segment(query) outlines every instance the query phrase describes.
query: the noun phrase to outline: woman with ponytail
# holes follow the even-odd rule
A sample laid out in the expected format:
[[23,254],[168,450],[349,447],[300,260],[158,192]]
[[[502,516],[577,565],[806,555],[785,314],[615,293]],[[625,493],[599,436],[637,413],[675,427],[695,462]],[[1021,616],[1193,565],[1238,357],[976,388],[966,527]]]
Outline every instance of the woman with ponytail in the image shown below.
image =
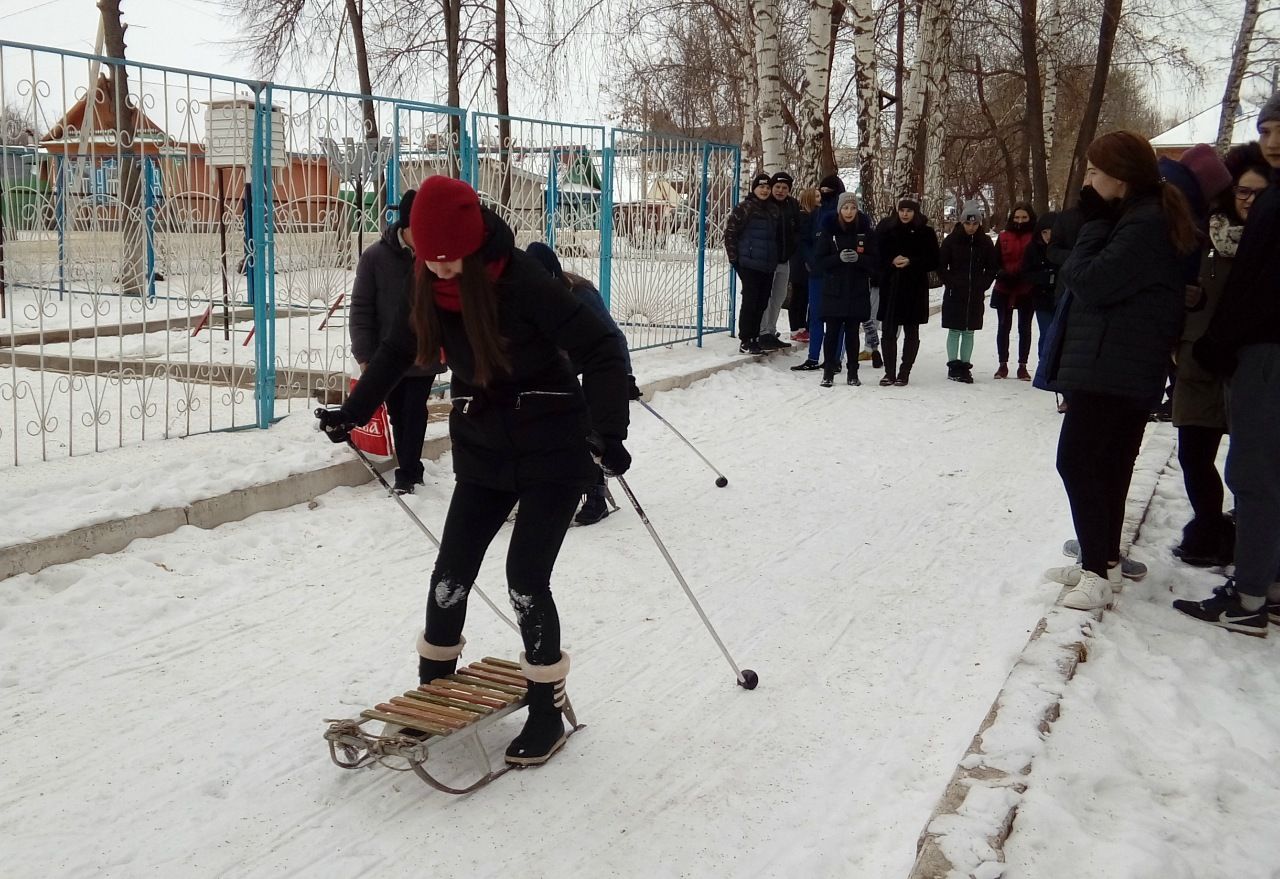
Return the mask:
[[1079,544],[1079,565],[1047,571],[1046,576],[1069,587],[1063,605],[1085,610],[1105,607],[1121,586],[1120,547],[1126,497],[1148,415],[1162,397],[1170,352],[1179,340],[1184,314],[1183,258],[1199,247],[1198,235],[1183,194],[1160,178],[1155,153],[1146,138],[1129,131],[1114,131],[1097,138],[1088,148],[1086,181],[1078,200],[1083,222],[1077,241],[1060,274],[1065,290],[1037,384],[1065,394],[1068,401],[1059,440],[1057,464],[1068,498]]
[[[412,363],[431,364],[443,354],[451,373],[450,433],[456,481],[430,583],[424,628],[416,639],[421,684],[453,673],[466,640],[462,636],[468,595],[488,547],[514,506],[519,503],[507,557],[507,584],[523,640],[522,669],[528,681],[529,714],[525,726],[506,751],[507,762],[520,765],[543,763],[566,741],[562,715],[569,658],[560,648],[560,623],[549,585],[552,569],[579,499],[597,476],[593,453],[608,476],[625,473],[632,459],[623,445],[628,425],[628,369],[612,329],[515,245],[512,230],[495,214],[481,206],[474,190],[464,182],[436,175],[421,184],[409,218],[416,259],[412,314],[396,334],[384,339],[343,407],[318,413],[322,427],[336,443],[346,440],[349,430],[366,421]],[[583,370],[580,385],[563,351]]]

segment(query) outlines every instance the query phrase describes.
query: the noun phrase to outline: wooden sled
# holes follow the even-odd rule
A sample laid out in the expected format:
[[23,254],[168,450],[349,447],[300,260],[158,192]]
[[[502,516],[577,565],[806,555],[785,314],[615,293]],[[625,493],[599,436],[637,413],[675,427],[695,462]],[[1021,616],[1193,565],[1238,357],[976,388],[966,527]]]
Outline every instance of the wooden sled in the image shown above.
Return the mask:
[[[461,795],[478,790],[514,767],[506,764],[495,770],[478,734],[497,720],[526,706],[527,683],[517,662],[488,657],[459,669],[455,674],[435,680],[362,712],[359,719],[325,721],[330,724],[324,735],[334,764],[346,769],[357,769],[377,763],[399,771],[411,770],[431,787],[446,793]],[[452,739],[463,739],[482,774],[478,780],[463,788],[452,787],[435,778],[426,767],[430,748]],[[582,727],[567,700],[563,711],[570,727],[566,738]],[[371,721],[384,723],[383,731],[376,734],[362,727]]]

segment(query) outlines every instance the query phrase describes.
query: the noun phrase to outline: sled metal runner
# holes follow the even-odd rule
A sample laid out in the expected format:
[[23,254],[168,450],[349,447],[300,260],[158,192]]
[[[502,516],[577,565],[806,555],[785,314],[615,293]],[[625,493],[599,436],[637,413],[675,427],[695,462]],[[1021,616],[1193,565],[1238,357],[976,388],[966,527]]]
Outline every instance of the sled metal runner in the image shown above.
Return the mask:
[[[362,712],[359,719],[331,720],[324,735],[334,764],[346,769],[359,769],[376,763],[399,771],[411,770],[428,785],[444,793],[463,795],[479,789],[513,768],[509,763],[495,770],[479,734],[495,721],[527,705],[527,683],[518,663],[486,656],[446,677],[435,680]],[[433,776],[426,766],[430,748],[452,739],[463,739],[482,776],[462,789],[449,786]],[[568,701],[563,710],[570,727],[566,738],[581,728]],[[384,723],[384,733],[374,733],[363,726],[371,721]]]

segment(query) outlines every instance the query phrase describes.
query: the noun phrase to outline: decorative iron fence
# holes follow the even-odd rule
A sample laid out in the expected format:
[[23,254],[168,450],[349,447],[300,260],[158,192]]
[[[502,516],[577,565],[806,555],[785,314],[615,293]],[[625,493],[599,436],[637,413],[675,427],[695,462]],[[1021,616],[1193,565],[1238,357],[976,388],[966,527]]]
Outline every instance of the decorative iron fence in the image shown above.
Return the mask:
[[0,466],[85,453],[150,439],[269,424],[289,411],[343,398],[351,368],[346,319],[356,262],[396,213],[401,193],[433,173],[465,178],[514,229],[520,247],[541,239],[556,248],[566,267],[597,282],[634,349],[691,341],[732,328],[734,281],[721,247],[724,222],[737,197],[739,153],[736,147],[647,133],[480,113],[404,100],[278,85],[0,41]]

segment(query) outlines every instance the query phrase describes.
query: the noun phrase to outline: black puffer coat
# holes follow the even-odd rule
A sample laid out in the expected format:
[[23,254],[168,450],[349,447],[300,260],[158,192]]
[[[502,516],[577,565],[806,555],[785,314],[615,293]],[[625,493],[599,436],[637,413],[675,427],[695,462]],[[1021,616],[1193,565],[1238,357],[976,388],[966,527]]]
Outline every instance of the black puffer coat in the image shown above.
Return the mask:
[[999,269],[996,247],[983,226],[972,235],[967,234],[962,225],[958,223],[941,245],[938,272],[945,286],[941,315],[943,328],[965,331],[982,330],[986,292],[993,282]]
[[1049,211],[1038,218],[1035,233],[1026,250],[1022,269],[1024,278],[1031,286],[1032,305],[1037,311],[1053,309],[1056,299],[1056,288],[1058,267],[1049,256],[1050,245],[1046,245],[1041,234],[1045,229],[1051,232],[1057,215]]
[[779,263],[781,240],[781,213],[772,197],[763,200],[749,194],[731,213],[727,220],[724,235],[726,254],[731,265],[752,271],[774,273]]
[[[917,212],[910,224],[903,224],[896,213],[882,221],[877,229],[881,274],[878,319],[891,326],[928,323],[929,314],[929,273],[938,267],[939,247],[935,231],[922,213]],[[894,267],[893,261],[896,256],[905,256],[910,264],[902,269]]]
[[1070,296],[1066,312],[1055,317],[1056,338],[1047,364],[1041,363],[1048,389],[1067,392],[1077,390],[1135,398],[1152,407],[1162,398],[1171,354],[1181,332],[1185,306],[1182,260],[1170,240],[1170,229],[1157,195],[1146,195],[1127,200],[1115,225],[1103,219],[1085,222],[1060,276]]
[[[592,428],[605,438],[625,439],[628,425],[628,381],[626,364],[612,331],[595,312],[549,276],[540,264],[515,247],[512,230],[490,210],[483,209],[487,238],[479,254],[487,264],[508,260],[496,282],[499,327],[512,368],[485,387],[473,383],[474,357],[460,314],[439,309],[444,351],[452,375],[450,429],[456,480],[512,492],[536,482],[558,482],[586,488],[599,474],[588,450],[587,437]],[[379,349],[342,409],[354,423],[364,424],[416,356],[416,339],[407,323]],[[585,370],[581,386],[564,351]]]
[[[844,226],[837,215],[827,217],[817,242],[816,259],[822,270],[822,293],[821,316],[823,320],[850,319],[862,322],[870,319],[870,285],[878,257],[874,232],[868,217],[859,212],[851,226]],[[860,256],[856,262],[846,263],[838,256],[842,250],[854,250]]]
[[[385,230],[381,239],[362,254],[358,263],[350,303],[349,331],[352,355],[357,363],[366,364],[371,360],[380,342],[408,322],[414,262],[413,252],[401,243],[399,226],[391,225]],[[409,377],[431,376],[443,370],[442,366],[422,366],[414,365],[404,374]]]

